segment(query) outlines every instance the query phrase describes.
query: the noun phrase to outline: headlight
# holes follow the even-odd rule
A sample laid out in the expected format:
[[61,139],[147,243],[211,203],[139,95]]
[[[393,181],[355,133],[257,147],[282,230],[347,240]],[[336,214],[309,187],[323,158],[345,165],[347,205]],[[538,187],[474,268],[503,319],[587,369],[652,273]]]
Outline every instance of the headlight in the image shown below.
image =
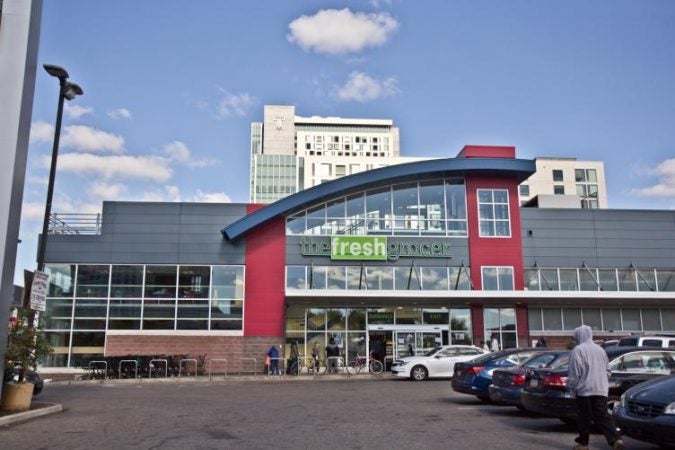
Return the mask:
[[409,364],[409,362],[407,361],[399,361],[398,363],[394,363],[399,366],[404,366]]
[[665,407],[664,414],[666,414],[675,415],[675,402],[673,402],[669,404]]

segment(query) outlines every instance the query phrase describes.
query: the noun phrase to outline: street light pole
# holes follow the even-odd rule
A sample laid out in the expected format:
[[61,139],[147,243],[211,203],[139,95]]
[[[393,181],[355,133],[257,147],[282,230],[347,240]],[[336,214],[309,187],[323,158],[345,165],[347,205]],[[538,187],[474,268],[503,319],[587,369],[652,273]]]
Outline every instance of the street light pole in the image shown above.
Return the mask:
[[60,83],[59,96],[52,153],[47,195],[43,224],[42,233],[39,245],[37,259],[37,271],[43,271],[45,264],[45,255],[53,195],[58,155],[61,128],[64,103],[66,99],[71,100],[77,96],[83,94],[82,89],[76,84],[68,81],[69,76],[66,70],[58,66],[44,64],[44,69],[51,75],[58,78]]

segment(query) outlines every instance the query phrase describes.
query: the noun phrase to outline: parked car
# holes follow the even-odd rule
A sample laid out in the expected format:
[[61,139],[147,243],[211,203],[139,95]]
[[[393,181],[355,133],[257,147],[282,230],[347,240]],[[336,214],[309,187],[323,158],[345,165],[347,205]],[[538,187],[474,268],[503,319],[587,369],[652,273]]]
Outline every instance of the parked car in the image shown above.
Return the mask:
[[541,348],[527,348],[523,349],[509,349],[484,355],[468,362],[459,362],[455,364],[452,382],[452,389],[457,392],[475,395],[483,401],[490,401],[489,386],[492,382],[492,374],[497,369],[512,367],[520,364],[542,350]]
[[[24,375],[24,381],[34,384],[33,394],[34,396],[40,394],[44,387],[44,383],[38,373],[32,370],[27,370]],[[6,369],[4,375],[5,382],[12,381],[18,381],[19,372],[19,368],[18,366],[11,369]]]
[[620,346],[630,346],[649,347],[668,348],[675,349],[675,335],[631,335],[620,338],[618,344]]
[[392,374],[398,377],[409,378],[416,381],[421,381],[431,378],[451,377],[453,373],[454,367],[456,362],[467,361],[489,352],[478,347],[466,345],[449,345],[432,350],[421,356],[412,356],[406,357],[396,360],[392,363],[391,370]]
[[637,385],[631,388],[624,393],[614,411],[615,422],[622,432],[632,438],[656,444],[665,448],[675,448],[675,374],[651,380]]
[[[611,412],[622,394],[632,386],[650,379],[670,374],[675,368],[675,351],[615,346],[605,348],[609,359],[608,370],[610,374],[609,386],[608,407]],[[568,365],[552,369],[537,369],[532,371],[526,379],[526,384],[521,396],[521,403],[526,410],[548,416],[556,417],[569,424],[575,423],[577,412],[576,400],[567,389],[565,384],[568,376]]]
[[515,406],[520,409],[524,409],[521,403],[520,397],[525,385],[525,381],[529,372],[534,369],[543,368],[554,369],[568,364],[570,351],[568,350],[549,350],[534,355],[519,365],[504,369],[498,369],[493,372],[492,377],[492,383],[489,387],[489,396],[492,401]]

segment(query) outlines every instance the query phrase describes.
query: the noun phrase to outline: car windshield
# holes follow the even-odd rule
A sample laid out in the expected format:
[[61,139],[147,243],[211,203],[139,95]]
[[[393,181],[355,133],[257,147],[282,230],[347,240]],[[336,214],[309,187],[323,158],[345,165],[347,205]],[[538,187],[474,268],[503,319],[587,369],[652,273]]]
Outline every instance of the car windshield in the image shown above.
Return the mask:
[[481,356],[470,361],[473,363],[485,363],[489,362],[506,357],[508,353],[501,352],[498,352],[494,353],[489,353]]
[[441,349],[438,349],[434,348],[423,355],[423,356],[428,357],[435,355]]
[[522,363],[522,366],[528,368],[536,368],[545,367],[549,365],[555,358],[557,354],[551,353],[545,353],[541,354],[538,354],[528,359]]

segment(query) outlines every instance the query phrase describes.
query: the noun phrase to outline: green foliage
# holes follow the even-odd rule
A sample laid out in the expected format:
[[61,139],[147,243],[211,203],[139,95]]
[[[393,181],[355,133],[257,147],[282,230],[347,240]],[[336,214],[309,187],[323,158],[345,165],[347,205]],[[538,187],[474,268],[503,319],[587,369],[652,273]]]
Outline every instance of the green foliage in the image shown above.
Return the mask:
[[8,344],[5,359],[5,374],[10,373],[16,368],[18,369],[18,382],[23,382],[26,370],[35,370],[38,362],[53,352],[52,347],[46,338],[42,327],[38,323],[38,327],[29,326],[30,311],[24,308],[18,308],[18,314],[16,322],[10,324],[8,332]]

